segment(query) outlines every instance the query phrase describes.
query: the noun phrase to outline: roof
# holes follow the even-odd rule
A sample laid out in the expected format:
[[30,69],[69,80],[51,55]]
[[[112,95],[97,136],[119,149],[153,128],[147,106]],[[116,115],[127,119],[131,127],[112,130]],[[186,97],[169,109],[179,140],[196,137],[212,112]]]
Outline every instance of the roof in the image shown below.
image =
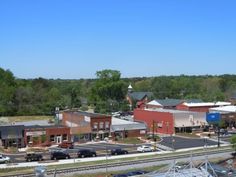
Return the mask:
[[148,97],[152,97],[153,95],[153,93],[151,92],[130,92],[132,93],[128,93],[128,95],[131,99],[135,100],[139,100],[137,101],[141,100],[147,96]]
[[203,101],[200,99],[191,99],[187,100],[179,99],[172,99],[166,98],[168,99],[156,99],[146,104],[151,105],[153,105],[167,107],[171,107],[176,106],[181,103],[183,102],[192,103],[200,103]]
[[19,122],[15,122],[14,125],[18,125],[33,126],[37,125],[40,126],[50,126],[55,124],[51,124],[46,120],[35,120],[33,121],[27,121]]
[[179,110],[171,109],[157,108],[147,108],[143,110],[149,111],[158,112],[173,113],[194,113],[196,112],[189,111]]
[[66,126],[62,125],[41,125],[43,126],[39,125],[32,125],[28,126],[25,126],[25,129],[40,128],[38,129],[43,128],[66,128]]
[[76,114],[80,116],[85,116],[94,118],[105,117],[112,117],[110,115],[95,113],[81,111],[75,111],[67,110],[63,112]]
[[230,105],[231,106],[226,106],[211,108],[208,110],[211,112],[220,112],[225,113],[223,112],[228,113],[232,113],[230,112],[235,113],[236,111],[236,106]]
[[124,120],[118,118],[112,117],[111,130],[112,132],[117,131],[132,130],[142,130],[146,129],[146,125],[145,124],[140,122],[136,122]]
[[209,102],[195,103],[189,103],[186,102],[182,103],[186,106],[191,107],[198,107],[213,106],[222,106],[231,105],[231,103],[229,102]]

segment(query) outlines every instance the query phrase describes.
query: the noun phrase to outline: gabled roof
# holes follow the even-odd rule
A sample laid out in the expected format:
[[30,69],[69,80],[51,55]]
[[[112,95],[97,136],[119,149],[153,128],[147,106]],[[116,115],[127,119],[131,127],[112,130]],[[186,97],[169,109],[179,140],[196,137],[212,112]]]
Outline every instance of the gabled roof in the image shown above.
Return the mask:
[[130,92],[129,94],[128,92],[128,96],[133,100],[137,100],[140,101],[141,100],[147,96],[148,97],[152,97],[153,95],[153,93],[151,92]]

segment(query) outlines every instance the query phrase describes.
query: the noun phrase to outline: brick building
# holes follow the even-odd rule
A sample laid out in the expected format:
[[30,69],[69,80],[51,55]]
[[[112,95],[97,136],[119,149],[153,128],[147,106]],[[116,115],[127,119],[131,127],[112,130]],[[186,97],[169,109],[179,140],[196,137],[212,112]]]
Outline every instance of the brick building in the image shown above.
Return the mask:
[[144,108],[148,102],[153,97],[153,93],[151,92],[141,92],[133,91],[133,89],[131,85],[129,85],[128,90],[128,92],[126,98],[129,103],[130,107],[130,109],[134,108],[135,107],[140,108]]
[[170,134],[175,134],[175,132],[188,131],[192,131],[192,128],[199,128],[204,126],[207,125],[206,118],[206,114],[200,112],[182,111],[169,109],[165,109],[159,108],[157,109],[135,109],[134,112],[134,120],[136,121],[140,121],[145,122],[148,128],[149,133],[153,133]]
[[65,111],[61,114],[63,114],[62,119],[62,125],[64,125],[71,128],[71,134],[73,138],[73,141],[88,141],[96,139],[98,139],[102,140],[110,135],[111,117],[110,115],[99,114],[80,111]]
[[63,126],[59,125],[51,126],[53,125],[45,126],[34,125],[32,126],[25,126],[24,131],[24,139],[25,145],[32,146],[42,146],[47,145],[60,144],[63,142],[70,142],[71,140],[70,132],[70,128]]

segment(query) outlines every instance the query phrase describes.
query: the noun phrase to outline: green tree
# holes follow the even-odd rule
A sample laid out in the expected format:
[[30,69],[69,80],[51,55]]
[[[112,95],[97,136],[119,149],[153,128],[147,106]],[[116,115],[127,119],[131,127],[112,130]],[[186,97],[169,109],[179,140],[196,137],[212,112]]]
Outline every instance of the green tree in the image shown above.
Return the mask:
[[101,71],[97,71],[96,73],[97,79],[95,83],[92,87],[90,93],[90,102],[94,103],[96,105],[96,109],[94,109],[98,112],[101,112],[98,110],[102,110],[102,112],[109,112],[111,102],[118,102],[122,101],[125,97],[126,91],[126,84],[122,81],[120,77],[121,75],[119,71],[115,70],[103,70]]

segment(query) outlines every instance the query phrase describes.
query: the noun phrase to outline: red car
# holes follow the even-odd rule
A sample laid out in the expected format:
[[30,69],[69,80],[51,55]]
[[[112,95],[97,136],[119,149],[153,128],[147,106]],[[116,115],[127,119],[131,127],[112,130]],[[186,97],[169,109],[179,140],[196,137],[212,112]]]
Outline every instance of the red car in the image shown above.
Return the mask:
[[62,148],[66,148],[73,149],[74,147],[73,143],[71,142],[62,142],[61,145],[60,143],[58,147]]

